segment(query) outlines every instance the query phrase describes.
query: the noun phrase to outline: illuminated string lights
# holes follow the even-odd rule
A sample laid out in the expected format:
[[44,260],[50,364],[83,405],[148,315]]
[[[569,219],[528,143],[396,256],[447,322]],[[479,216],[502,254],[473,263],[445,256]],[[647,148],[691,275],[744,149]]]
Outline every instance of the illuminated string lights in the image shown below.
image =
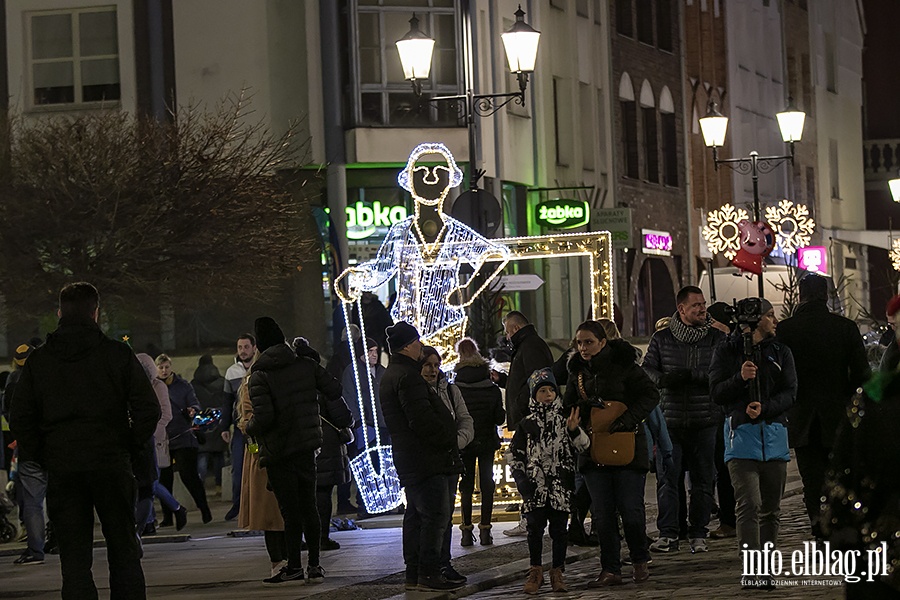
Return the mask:
[[707,243],[709,251],[713,254],[722,253],[729,260],[733,259],[740,249],[740,232],[737,224],[742,220],[750,218],[747,211],[729,204],[725,204],[719,209],[711,211],[707,215],[706,224],[703,228],[702,234]]
[[770,206],[765,208],[765,218],[775,230],[776,236],[776,243],[785,254],[795,254],[798,248],[809,246],[811,242],[811,236],[815,229],[815,222],[809,215],[808,206],[796,204],[786,199],[782,199],[777,206]]
[[890,258],[892,263],[892,266],[895,270],[900,271],[900,238],[894,239],[891,242]]

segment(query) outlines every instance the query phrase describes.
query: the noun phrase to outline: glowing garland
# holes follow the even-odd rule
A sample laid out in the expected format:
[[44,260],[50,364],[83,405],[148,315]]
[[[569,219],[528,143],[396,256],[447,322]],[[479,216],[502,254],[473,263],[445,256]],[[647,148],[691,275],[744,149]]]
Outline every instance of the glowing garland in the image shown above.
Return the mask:
[[702,235],[707,241],[707,246],[710,252],[714,254],[723,253],[728,260],[732,260],[740,249],[740,233],[737,224],[744,219],[750,219],[747,210],[735,207],[730,204],[725,204],[720,209],[711,211],[707,215],[707,222],[702,231]]
[[900,271],[900,238],[891,240],[891,249],[889,254],[892,264],[892,266],[895,270]]
[[810,245],[811,236],[815,229],[815,222],[810,218],[807,206],[795,204],[787,199],[783,199],[774,207],[765,207],[765,220],[769,222],[776,231],[777,244],[785,254],[795,254],[798,248]]

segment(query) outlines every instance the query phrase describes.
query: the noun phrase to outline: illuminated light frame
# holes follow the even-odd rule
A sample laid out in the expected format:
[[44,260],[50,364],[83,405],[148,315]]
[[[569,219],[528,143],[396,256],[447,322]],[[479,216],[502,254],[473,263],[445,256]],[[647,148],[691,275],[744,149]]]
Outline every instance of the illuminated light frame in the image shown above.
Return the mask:
[[[776,243],[785,254],[795,254],[798,248],[808,246],[811,241],[811,236],[815,229],[815,222],[809,215],[809,211],[806,205],[794,204],[791,200],[783,199],[775,206],[768,206],[765,210],[765,219],[774,227],[776,234]],[[787,224],[793,224],[793,230],[788,232],[784,229]]]
[[[749,219],[749,214],[745,209],[733,207],[729,202],[718,209],[711,211],[707,214],[706,221],[702,231],[703,238],[707,240],[707,247],[712,254],[723,253],[726,259],[732,260],[740,249],[740,233],[737,225],[741,220]],[[729,228],[733,229],[734,233],[731,237],[725,234],[725,230]]]

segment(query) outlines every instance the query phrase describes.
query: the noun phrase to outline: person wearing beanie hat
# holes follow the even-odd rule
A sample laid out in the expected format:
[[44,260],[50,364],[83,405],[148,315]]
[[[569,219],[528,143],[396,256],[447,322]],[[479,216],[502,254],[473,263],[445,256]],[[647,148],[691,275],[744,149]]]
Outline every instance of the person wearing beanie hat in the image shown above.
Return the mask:
[[404,322],[399,322],[386,329],[391,356],[381,382],[380,399],[385,421],[390,434],[394,464],[401,484],[405,489],[407,504],[403,524],[403,553],[406,566],[406,589],[450,590],[463,585],[448,580],[441,571],[442,544],[452,513],[450,498],[450,479],[461,472],[458,447],[458,434],[454,416],[421,374],[422,345],[416,328]]
[[[796,399],[797,381],[794,358],[790,348],[775,338],[778,320],[770,302],[761,299],[762,317],[751,333],[746,325],[741,335],[737,332],[716,347],[709,371],[710,394],[713,400],[725,409],[726,417],[724,433],[725,447],[724,458],[730,473],[736,500],[736,533],[738,549],[760,550],[768,544],[777,548],[781,504],[790,452],[788,444],[788,412]],[[768,576],[748,585],[772,588],[775,582]],[[752,342],[752,356],[745,356],[744,336],[750,334]]]
[[524,588],[526,594],[535,594],[544,582],[542,563],[544,529],[549,525],[549,532],[552,542],[552,567],[550,571],[550,583],[553,592],[567,592],[562,573],[566,555],[568,518],[574,489],[576,454],[588,450],[591,440],[579,425],[580,409],[575,405],[568,412],[568,419],[564,415],[558,387],[550,367],[533,371],[528,380],[530,395],[530,411],[517,428],[510,444],[512,476],[523,499],[522,510],[526,518],[530,565]]
[[[285,342],[284,333],[274,320],[263,316],[255,321],[255,328],[259,357],[251,368],[248,385],[252,414],[246,425],[246,433],[257,440],[259,448],[259,465],[267,470],[268,479],[280,507],[283,518],[288,562],[279,572],[262,581],[269,586],[302,581],[307,578],[314,583],[323,581],[324,573],[319,561],[321,548],[320,525],[316,499],[316,455],[323,442],[322,422],[320,416],[320,397],[330,423],[337,428],[351,427],[354,419],[343,400],[340,383],[300,346],[297,352]],[[304,536],[308,547],[308,565],[304,576],[301,551]]]
[[855,322],[845,317],[831,312],[828,307],[828,286],[826,277],[810,273],[800,280],[800,303],[794,310],[792,316],[778,325],[778,340],[791,350],[796,365],[797,383],[797,399],[788,414],[788,430],[790,447],[794,448],[798,467],[803,483],[804,501],[813,535],[821,537],[820,510],[826,473],[839,426],[845,418],[845,409],[855,390],[869,379],[870,369],[862,337]]

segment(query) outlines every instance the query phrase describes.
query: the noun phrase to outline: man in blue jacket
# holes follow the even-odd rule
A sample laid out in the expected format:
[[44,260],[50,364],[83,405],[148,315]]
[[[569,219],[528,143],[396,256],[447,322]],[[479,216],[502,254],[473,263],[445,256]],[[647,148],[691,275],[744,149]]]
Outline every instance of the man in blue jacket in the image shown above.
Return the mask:
[[[744,324],[724,342],[717,347],[710,366],[710,392],[713,400],[725,408],[725,460],[730,473],[737,503],[737,540],[739,549],[759,550],[769,543],[776,544],[780,523],[780,505],[785,486],[787,463],[790,459],[786,416],[796,397],[797,381],[793,357],[789,348],[774,339],[778,321],[771,303],[764,299],[745,299],[743,303],[757,301],[760,305],[758,325]],[[745,347],[748,334],[753,348]],[[739,307],[739,314],[747,313]]]

